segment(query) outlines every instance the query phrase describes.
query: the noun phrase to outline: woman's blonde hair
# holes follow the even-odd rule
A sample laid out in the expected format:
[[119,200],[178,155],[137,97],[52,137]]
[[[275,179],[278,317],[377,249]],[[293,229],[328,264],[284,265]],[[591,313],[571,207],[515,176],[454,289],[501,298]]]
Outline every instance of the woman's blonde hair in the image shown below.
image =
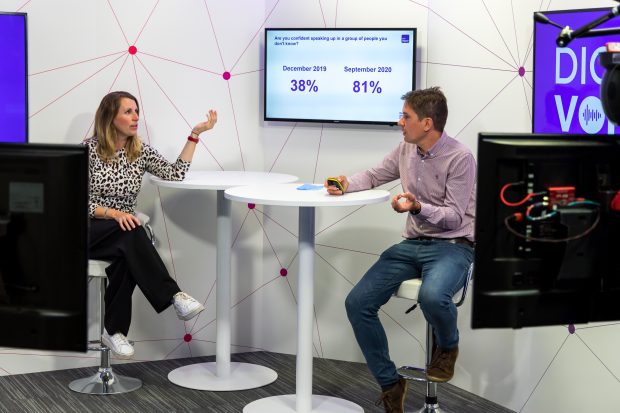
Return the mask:
[[[124,91],[116,91],[110,93],[103,97],[95,115],[94,136],[98,137],[98,142],[96,150],[100,158],[106,163],[113,161],[116,157],[116,150],[115,145],[117,134],[116,128],[113,124],[115,118],[119,111],[121,99],[128,98],[134,101],[139,112],[139,105],[137,99],[129,93]],[[127,159],[131,162],[135,161],[140,154],[142,146],[140,139],[136,134],[128,137],[125,148]]]

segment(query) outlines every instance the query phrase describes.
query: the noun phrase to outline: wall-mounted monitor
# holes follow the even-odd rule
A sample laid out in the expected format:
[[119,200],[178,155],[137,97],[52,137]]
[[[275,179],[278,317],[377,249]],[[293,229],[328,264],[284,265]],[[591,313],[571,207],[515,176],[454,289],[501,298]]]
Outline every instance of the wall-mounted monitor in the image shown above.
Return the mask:
[[27,68],[27,26],[25,13],[10,13],[0,12],[0,142],[9,142],[24,143],[28,141],[28,107]]
[[[556,46],[556,40],[561,30],[550,24],[546,24],[534,21],[533,115],[533,133],[614,134],[620,131],[617,127],[606,118],[600,98],[600,86],[605,69],[599,64],[599,54],[604,51],[606,42],[620,42],[620,35],[611,35],[575,39],[563,48]],[[568,26],[574,30],[608,13],[610,8],[590,9],[541,12],[552,21],[564,27]],[[620,27],[620,19],[615,18],[597,27],[599,28]]]
[[611,137],[575,135],[480,134],[478,145],[478,170],[476,223],[475,276],[472,313],[472,328],[520,327],[587,323],[595,321],[620,320],[620,268],[617,257],[620,250],[620,211],[612,209],[612,201],[620,188],[620,141]]
[[416,70],[416,52],[417,34],[415,28],[341,29],[299,29],[267,28],[265,32],[264,109],[264,121],[334,122],[396,125],[402,108],[402,95],[415,88]]

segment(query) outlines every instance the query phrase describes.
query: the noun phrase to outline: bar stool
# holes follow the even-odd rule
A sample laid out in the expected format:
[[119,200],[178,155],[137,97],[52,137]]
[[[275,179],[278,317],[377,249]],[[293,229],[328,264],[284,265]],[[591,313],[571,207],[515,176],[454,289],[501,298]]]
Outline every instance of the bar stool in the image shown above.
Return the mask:
[[[89,260],[88,271],[89,281],[99,279],[100,321],[100,329],[99,340],[88,341],[91,345],[96,344],[96,346],[89,346],[87,350],[94,351],[98,351],[101,353],[99,369],[95,374],[85,378],[73,380],[68,387],[75,392],[97,395],[103,395],[127,393],[138,389],[143,385],[140,379],[125,376],[114,373],[110,361],[110,349],[100,340],[104,330],[105,306],[104,298],[108,282],[105,269],[112,263],[108,261],[98,260]],[[148,223],[149,217],[142,213],[136,211],[136,215],[149,235],[153,244],[155,243],[153,231]]]
[[[418,413],[441,413],[438,403],[437,392],[437,383],[427,380],[426,376],[426,372],[431,362],[432,356],[432,349],[434,346],[434,340],[433,327],[426,321],[426,368],[407,366],[403,366],[398,369],[400,371],[405,371],[400,373],[403,378],[410,380],[426,382],[426,388],[425,403],[423,407]],[[420,278],[404,281],[394,295],[398,297],[417,301],[407,312],[413,310],[417,305],[418,296],[422,283]],[[469,268],[464,287],[454,297],[456,307],[461,306],[465,301],[467,290],[473,274],[473,262]],[[420,378],[419,372],[423,373]],[[417,371],[418,375],[412,373]]]

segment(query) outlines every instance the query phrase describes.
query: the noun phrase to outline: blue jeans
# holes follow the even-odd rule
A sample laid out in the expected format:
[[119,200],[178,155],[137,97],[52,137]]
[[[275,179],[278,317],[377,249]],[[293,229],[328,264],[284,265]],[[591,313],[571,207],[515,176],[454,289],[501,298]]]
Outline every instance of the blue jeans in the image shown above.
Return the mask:
[[452,300],[453,295],[463,287],[473,256],[473,248],[466,245],[434,240],[404,240],[383,252],[378,260],[367,272],[347,296],[345,303],[348,317],[352,326],[358,343],[366,359],[369,368],[380,386],[388,386],[399,379],[395,365],[389,357],[388,343],[385,331],[378,317],[379,308],[387,302],[403,281],[421,277],[423,281],[419,296],[419,304],[427,321],[434,327],[438,347],[445,349],[452,349],[458,345],[459,338],[457,326],[457,309]]

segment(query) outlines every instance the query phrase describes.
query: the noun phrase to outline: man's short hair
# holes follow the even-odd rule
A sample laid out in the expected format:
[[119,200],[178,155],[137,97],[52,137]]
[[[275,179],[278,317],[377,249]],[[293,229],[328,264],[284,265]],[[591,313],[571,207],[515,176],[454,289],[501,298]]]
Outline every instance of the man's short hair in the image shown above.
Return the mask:
[[420,90],[414,90],[407,93],[401,97],[411,109],[416,112],[419,118],[431,118],[435,129],[440,132],[443,132],[447,119],[448,114],[447,99],[438,86]]

